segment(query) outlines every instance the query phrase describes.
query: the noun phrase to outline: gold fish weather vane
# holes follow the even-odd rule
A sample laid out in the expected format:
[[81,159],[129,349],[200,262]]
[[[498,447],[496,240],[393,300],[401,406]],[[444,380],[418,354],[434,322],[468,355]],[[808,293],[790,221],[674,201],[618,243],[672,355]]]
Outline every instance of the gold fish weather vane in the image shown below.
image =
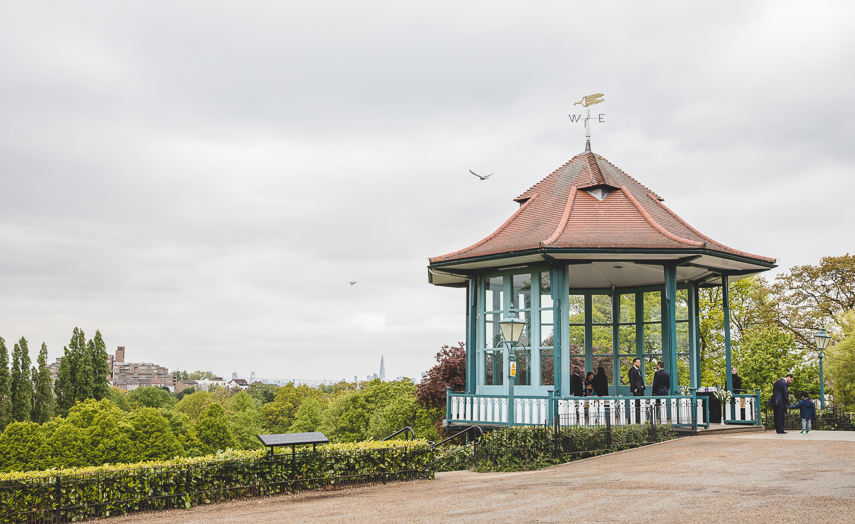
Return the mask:
[[[598,104],[604,101],[604,95],[600,93],[586,96],[578,102],[574,103],[574,105],[581,105],[586,108],[587,115],[585,119],[586,141],[586,152],[591,152],[590,139],[590,129],[589,125],[590,115],[590,111],[589,107],[593,105]],[[576,122],[581,118],[581,115],[570,115],[571,121]],[[599,122],[604,122],[604,114],[599,114],[598,119]]]

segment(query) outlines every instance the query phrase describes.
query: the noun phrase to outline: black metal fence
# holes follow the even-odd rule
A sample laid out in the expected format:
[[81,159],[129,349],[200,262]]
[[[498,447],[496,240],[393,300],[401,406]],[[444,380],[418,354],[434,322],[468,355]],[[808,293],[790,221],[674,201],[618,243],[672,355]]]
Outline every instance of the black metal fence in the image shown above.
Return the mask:
[[[812,430],[851,431],[855,431],[855,415],[843,411],[836,407],[832,407],[825,410],[820,410],[817,402],[816,416],[811,421]],[[802,430],[801,421],[800,410],[793,410],[787,410],[784,422],[784,430]],[[774,412],[773,408],[769,406],[767,401],[764,401],[763,410],[763,421],[766,429],[775,429]]]
[[92,517],[106,517],[142,511],[191,507],[209,503],[312,490],[327,490],[395,481],[434,478],[432,451],[428,448],[391,448],[386,449],[334,452],[314,452],[269,455],[258,459],[246,459],[84,474],[62,475],[0,482],[0,522],[53,523],[77,521]]

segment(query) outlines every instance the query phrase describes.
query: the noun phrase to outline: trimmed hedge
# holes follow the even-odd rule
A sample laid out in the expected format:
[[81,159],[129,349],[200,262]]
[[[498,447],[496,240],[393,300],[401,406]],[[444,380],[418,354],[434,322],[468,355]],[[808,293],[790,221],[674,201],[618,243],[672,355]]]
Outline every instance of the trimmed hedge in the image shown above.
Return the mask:
[[324,445],[315,453],[305,448],[292,456],[289,450],[279,449],[272,457],[263,450],[230,451],[204,457],[175,459],[170,461],[20,473],[0,474],[0,522],[22,522],[56,517],[57,506],[61,507],[60,520],[75,521],[94,516],[111,516],[146,510],[190,507],[213,502],[332,487],[413,478],[433,478],[431,449],[426,441],[389,441]]

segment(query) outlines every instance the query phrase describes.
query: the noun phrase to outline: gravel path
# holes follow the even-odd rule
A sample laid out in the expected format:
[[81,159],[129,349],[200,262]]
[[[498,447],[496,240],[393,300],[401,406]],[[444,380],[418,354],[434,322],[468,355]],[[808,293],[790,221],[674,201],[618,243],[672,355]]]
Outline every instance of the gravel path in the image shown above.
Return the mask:
[[325,522],[342,523],[443,522],[597,522],[855,522],[855,442],[813,439],[810,443],[791,438],[783,439],[736,438],[711,435],[687,438],[531,472],[478,474],[466,471],[438,474],[436,480],[407,482],[333,492],[282,496],[201,507],[188,511],[175,510],[110,519],[112,523],[232,523]]

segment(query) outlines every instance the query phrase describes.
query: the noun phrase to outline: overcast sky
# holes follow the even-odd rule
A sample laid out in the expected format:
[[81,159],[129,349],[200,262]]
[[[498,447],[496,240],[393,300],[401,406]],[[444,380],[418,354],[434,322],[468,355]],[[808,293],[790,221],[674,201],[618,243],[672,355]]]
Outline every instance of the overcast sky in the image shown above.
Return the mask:
[[[440,346],[464,340],[464,291],[428,285],[426,259],[465,247],[491,233],[519,206],[511,200],[584,149],[583,125],[569,120],[583,94],[604,93],[605,124],[592,124],[592,149],[665,198],[665,204],[702,232],[736,249],[778,258],[781,270],[854,251],[855,108],[855,4],[811,2],[486,2],[205,2],[3,2],[0,6],[0,334],[9,345],[24,335],[34,356],[44,340],[53,361],[78,326],[90,337],[100,328],[110,352],[123,344],[129,360],[155,362],[170,368],[286,378],[341,379],[376,372],[383,353],[388,376],[417,376],[431,367]],[[467,173],[496,174],[485,183]]]

